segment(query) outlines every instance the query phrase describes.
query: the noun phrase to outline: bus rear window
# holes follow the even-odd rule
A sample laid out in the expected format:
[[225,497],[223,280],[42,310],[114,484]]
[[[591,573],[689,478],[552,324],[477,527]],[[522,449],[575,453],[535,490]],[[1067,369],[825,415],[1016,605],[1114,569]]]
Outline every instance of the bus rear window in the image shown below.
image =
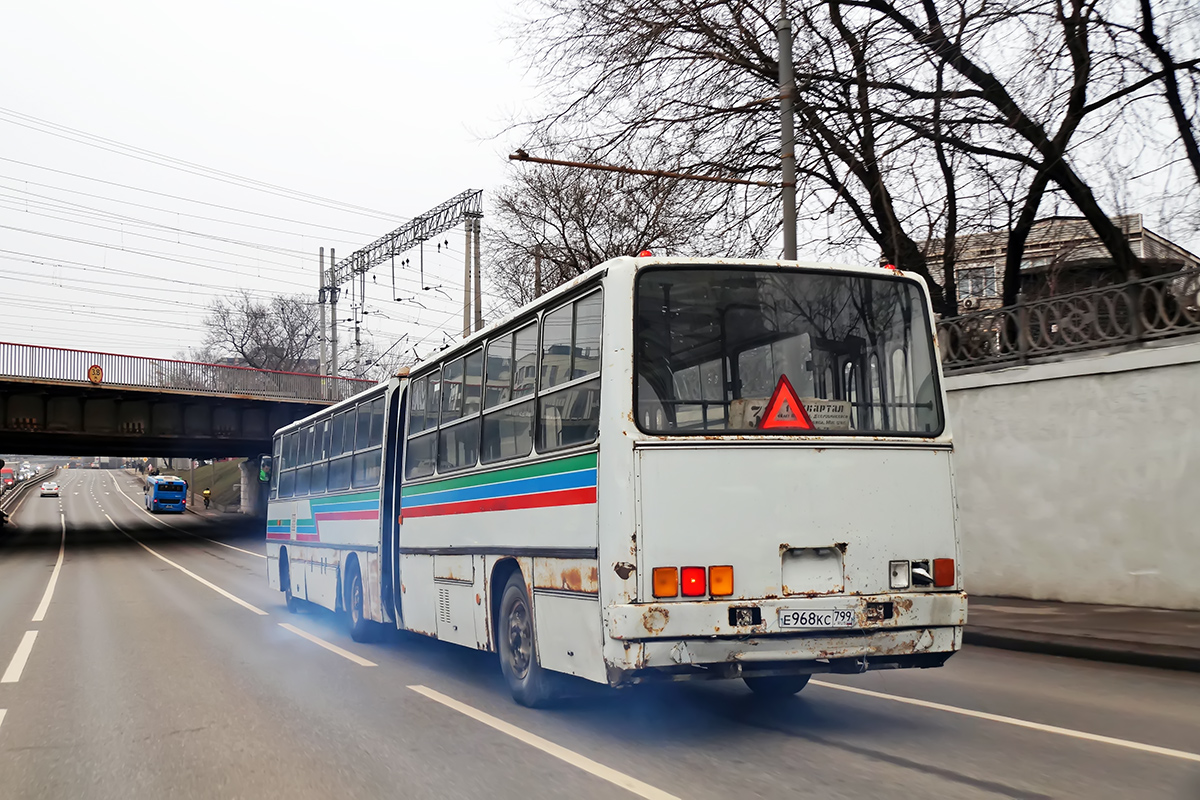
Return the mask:
[[[636,418],[642,431],[658,434],[701,435],[715,432],[844,435],[868,434],[936,436],[943,428],[930,324],[920,286],[904,278],[794,269],[737,269],[715,267],[691,269],[648,269],[639,274],[636,293]],[[786,401],[793,397],[803,407],[794,411]]]

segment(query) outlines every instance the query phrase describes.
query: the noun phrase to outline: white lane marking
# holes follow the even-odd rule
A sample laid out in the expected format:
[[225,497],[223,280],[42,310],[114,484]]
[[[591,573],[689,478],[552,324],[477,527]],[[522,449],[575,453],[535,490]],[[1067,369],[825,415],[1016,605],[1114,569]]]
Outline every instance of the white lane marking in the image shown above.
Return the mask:
[[375,667],[376,663],[355,654],[292,625],[288,623],[278,623],[281,627],[336,654],[341,656],[361,666],[368,667]]
[[[156,517],[147,510],[127,495],[127,494],[117,486],[119,495],[127,500],[137,508],[142,511],[155,522],[187,535],[213,543],[245,554],[264,559],[267,559],[266,555],[261,554],[250,551],[196,534],[192,533]],[[117,478],[113,477],[115,484]]]
[[956,714],[1079,739],[1117,746],[1133,750],[1171,757],[1200,763],[1200,754],[1101,735],[1000,715],[928,701],[814,680],[813,684],[827,688],[853,693]]
[[2,726],[7,710],[5,709],[0,708],[0,726]]
[[2,677],[0,677],[0,683],[15,683],[19,681],[39,631],[26,631]]
[[234,602],[259,615],[266,616],[267,612],[241,599],[153,550],[120,528],[108,515],[104,515],[114,527],[155,557],[174,567],[195,580]]
[[42,622],[48,610],[64,559],[65,549],[65,535],[66,531],[65,516],[60,514],[62,530],[62,537],[60,543],[60,550],[46,589],[33,617],[31,622]]
[[408,688],[446,706],[595,776],[648,800],[681,800],[678,797],[590,759],[582,755],[422,685],[409,685]]

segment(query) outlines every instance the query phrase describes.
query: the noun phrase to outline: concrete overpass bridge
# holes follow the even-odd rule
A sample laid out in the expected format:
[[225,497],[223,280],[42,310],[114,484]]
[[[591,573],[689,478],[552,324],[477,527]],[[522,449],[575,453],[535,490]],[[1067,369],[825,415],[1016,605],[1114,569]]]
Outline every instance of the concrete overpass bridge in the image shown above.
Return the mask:
[[276,429],[372,386],[372,381],[135,356],[0,342],[0,450],[66,456],[76,455],[151,456],[194,458],[252,456],[270,452],[271,435]]

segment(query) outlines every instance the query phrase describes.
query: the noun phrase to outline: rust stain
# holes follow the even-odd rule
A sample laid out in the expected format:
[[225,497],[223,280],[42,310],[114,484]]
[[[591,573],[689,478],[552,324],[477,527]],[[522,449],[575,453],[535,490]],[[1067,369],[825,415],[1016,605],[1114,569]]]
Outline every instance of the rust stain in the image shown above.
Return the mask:
[[838,549],[843,555],[845,554],[849,543],[844,542],[834,543],[834,547]]
[[635,567],[632,563],[626,562],[617,562],[614,566],[614,571],[622,580],[626,580],[634,573]]
[[669,618],[669,611],[666,607],[656,605],[649,608],[642,616],[642,625],[648,633],[655,634],[660,633],[667,625]]
[[572,567],[562,571],[560,574],[560,588],[573,591],[582,591],[582,579],[580,569],[576,567]]
[[842,594],[840,587],[825,591],[813,590],[794,590],[783,584],[782,589],[784,595],[790,597],[798,597],[811,598]]
[[534,587],[541,589],[549,589],[594,594],[599,592],[598,567],[594,560],[580,559],[535,558],[534,563]]

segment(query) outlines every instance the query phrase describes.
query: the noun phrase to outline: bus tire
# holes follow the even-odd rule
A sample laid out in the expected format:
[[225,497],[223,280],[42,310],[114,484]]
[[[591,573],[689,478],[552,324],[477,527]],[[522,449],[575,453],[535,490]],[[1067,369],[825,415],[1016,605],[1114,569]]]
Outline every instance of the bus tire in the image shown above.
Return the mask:
[[497,648],[503,673],[508,683],[514,699],[521,705],[533,708],[544,706],[552,699],[550,676],[540,667],[537,658],[531,605],[521,571],[516,571],[509,578],[502,595],[497,623]]
[[293,595],[290,577],[290,562],[285,551],[281,558],[280,567],[280,581],[285,597],[285,601],[287,609],[290,613],[297,613],[299,609],[300,600]]
[[743,679],[748,688],[756,695],[768,698],[779,698],[791,696],[800,692],[809,682],[811,675],[807,674],[799,675],[766,676],[758,677],[744,677]]
[[364,609],[365,604],[364,589],[358,564],[356,560],[348,567],[347,584],[346,608],[349,619],[350,634],[354,641],[363,643],[373,641],[375,632],[375,626],[371,621],[365,618]]

